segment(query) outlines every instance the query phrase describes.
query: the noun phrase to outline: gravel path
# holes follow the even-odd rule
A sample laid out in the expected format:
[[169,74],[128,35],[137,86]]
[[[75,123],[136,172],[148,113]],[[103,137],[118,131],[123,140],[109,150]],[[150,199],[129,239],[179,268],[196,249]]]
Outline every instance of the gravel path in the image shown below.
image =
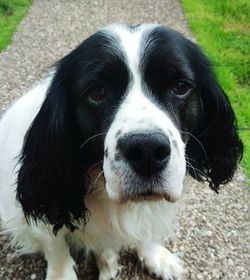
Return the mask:
[[[173,27],[192,39],[192,35],[187,27],[186,21],[178,1],[174,0],[161,0],[157,1],[143,0],[122,1],[110,0],[76,0],[72,1],[62,0],[41,0],[34,2],[29,13],[21,24],[11,45],[0,56],[0,111],[4,111],[8,105],[28,87],[43,76],[44,71],[56,61],[71,50],[85,38],[101,26],[114,22],[122,22],[130,24],[135,24],[143,22],[158,22]],[[221,279],[225,280],[250,279],[249,265],[250,261],[249,247],[250,243],[250,233],[249,208],[250,192],[246,185],[243,173],[240,169],[233,182],[223,188],[218,196],[207,187],[188,178],[186,185],[185,207],[180,215],[180,224],[178,228],[176,241],[169,242],[168,246],[172,251],[180,253],[186,270],[185,279]],[[8,238],[1,236],[0,241],[0,279],[7,280],[13,280],[44,279],[46,263],[40,256],[17,256],[8,246]],[[136,259],[133,252],[123,253],[122,253],[121,263],[126,265],[120,279],[134,279],[147,280],[152,279],[135,265]],[[92,259],[85,260],[83,255],[78,257],[80,279],[97,279],[97,271]]]

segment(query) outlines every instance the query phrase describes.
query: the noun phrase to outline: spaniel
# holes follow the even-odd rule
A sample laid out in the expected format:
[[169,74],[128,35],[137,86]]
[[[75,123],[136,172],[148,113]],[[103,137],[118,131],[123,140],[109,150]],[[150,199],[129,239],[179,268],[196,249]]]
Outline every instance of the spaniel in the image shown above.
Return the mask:
[[149,272],[163,279],[181,279],[183,270],[180,259],[163,246],[165,241],[173,231],[173,226],[183,189],[183,179],[188,171],[196,180],[206,180],[214,191],[231,179],[242,154],[242,143],[238,137],[235,116],[228,99],[216,80],[208,60],[197,45],[174,30],[153,24],[130,26],[115,24],[104,28],[91,36],[56,64],[45,79],[31,89],[4,114],[0,122],[0,216],[3,230],[11,235],[12,244],[17,246],[22,253],[42,252],[48,264],[46,279],[77,280],[74,261],[70,254],[70,247],[83,248],[94,253],[99,271],[99,280],[106,280],[118,277],[119,271],[118,256],[121,248],[134,247]]

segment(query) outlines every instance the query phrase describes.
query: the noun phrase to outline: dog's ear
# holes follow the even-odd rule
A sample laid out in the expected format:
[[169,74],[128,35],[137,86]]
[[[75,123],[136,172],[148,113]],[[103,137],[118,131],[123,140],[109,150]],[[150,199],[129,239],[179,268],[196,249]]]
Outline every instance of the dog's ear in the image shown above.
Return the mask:
[[26,135],[20,159],[20,168],[17,180],[17,199],[21,204],[27,219],[41,220],[44,222],[52,224],[55,232],[64,225],[73,230],[74,226],[73,221],[81,219],[86,221],[87,217],[87,211],[84,204],[84,198],[87,191],[84,185],[84,162],[81,161],[80,152],[80,139],[79,131],[74,114],[74,108],[73,97],[68,93],[67,79],[64,75],[62,67],[59,63],[56,73],[42,105]]
[[237,125],[235,115],[228,98],[227,97],[222,89],[218,84],[207,59],[203,56],[202,63],[197,67],[200,84],[200,112],[198,124],[195,131],[193,133],[195,137],[190,137],[187,147],[186,154],[190,162],[189,172],[195,178],[202,181],[205,177],[209,182],[211,188],[217,192],[220,184],[225,184],[231,180],[238,163],[242,157],[243,149],[242,141],[238,138]]

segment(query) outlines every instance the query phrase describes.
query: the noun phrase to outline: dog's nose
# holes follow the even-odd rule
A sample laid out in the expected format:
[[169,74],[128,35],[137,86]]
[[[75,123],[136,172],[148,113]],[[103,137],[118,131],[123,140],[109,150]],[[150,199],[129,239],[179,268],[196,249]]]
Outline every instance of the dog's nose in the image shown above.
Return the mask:
[[131,134],[127,134],[118,140],[118,146],[121,152],[132,168],[137,174],[147,177],[149,177],[159,172],[164,169],[169,159],[171,151],[170,144],[169,140],[165,134],[157,132],[155,133]]

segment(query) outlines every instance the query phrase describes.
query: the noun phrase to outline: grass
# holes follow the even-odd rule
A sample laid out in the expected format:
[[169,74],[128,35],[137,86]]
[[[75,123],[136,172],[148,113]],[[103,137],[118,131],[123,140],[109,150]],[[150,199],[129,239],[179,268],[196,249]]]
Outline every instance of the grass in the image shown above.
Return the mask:
[[246,0],[181,0],[185,12],[190,26],[199,44],[214,64],[214,70],[220,83],[229,97],[236,114],[238,121],[239,133],[244,145],[244,154],[242,163],[249,180],[250,178],[250,1]]
[[0,0],[0,51],[4,50],[11,41],[12,37],[16,30],[18,25],[27,12],[32,3],[32,0]]

